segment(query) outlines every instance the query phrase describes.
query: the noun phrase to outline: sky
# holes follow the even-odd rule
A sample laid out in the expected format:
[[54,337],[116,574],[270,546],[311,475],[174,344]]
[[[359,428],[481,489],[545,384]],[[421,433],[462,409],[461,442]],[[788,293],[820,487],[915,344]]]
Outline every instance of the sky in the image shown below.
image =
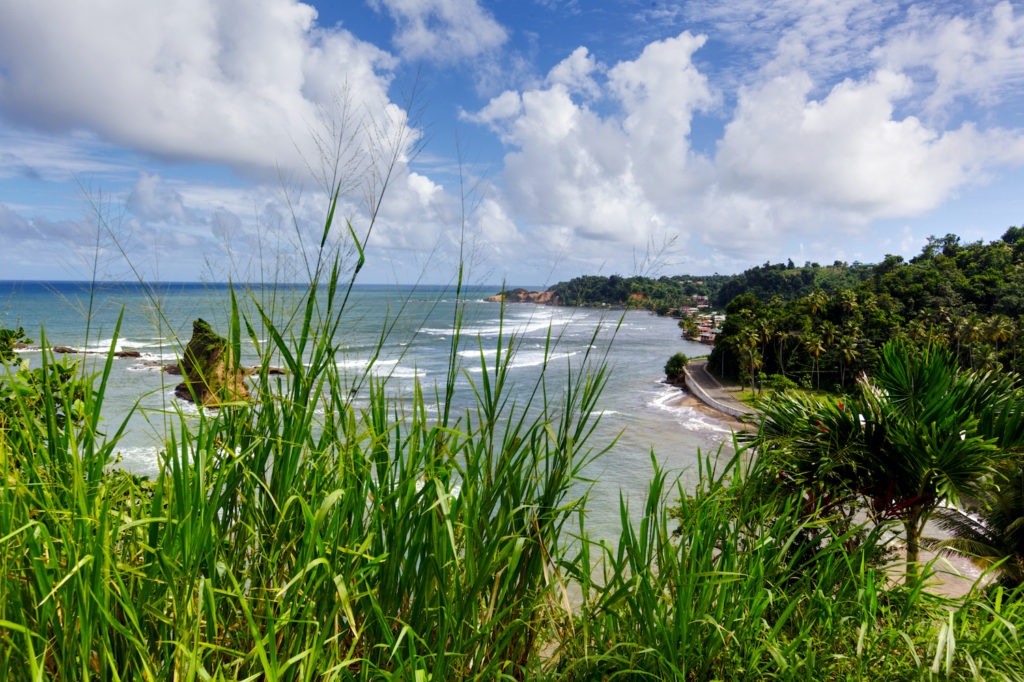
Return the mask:
[[[1024,217],[1024,3],[1003,1],[757,0],[347,0],[304,3],[293,0],[181,0],[166,4],[126,0],[0,0],[0,279],[303,280],[322,241],[353,268],[359,244],[367,258],[358,282],[450,284],[462,265],[466,281],[542,286],[582,274],[658,275],[732,273],[766,262],[878,262],[888,253],[912,257],[931,235],[959,234],[964,241],[993,240]],[[323,238],[333,191],[338,193],[334,222]]]

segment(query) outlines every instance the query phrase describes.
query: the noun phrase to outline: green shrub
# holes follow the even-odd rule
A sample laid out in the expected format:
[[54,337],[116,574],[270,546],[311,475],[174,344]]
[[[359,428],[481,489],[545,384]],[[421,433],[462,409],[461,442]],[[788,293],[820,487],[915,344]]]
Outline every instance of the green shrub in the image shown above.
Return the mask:
[[677,353],[670,357],[665,366],[665,372],[669,381],[680,381],[684,375],[684,370],[687,366],[689,361],[688,357],[682,353]]
[[780,374],[771,374],[764,378],[763,383],[764,388],[777,391],[789,390],[798,388],[798,384],[790,378]]

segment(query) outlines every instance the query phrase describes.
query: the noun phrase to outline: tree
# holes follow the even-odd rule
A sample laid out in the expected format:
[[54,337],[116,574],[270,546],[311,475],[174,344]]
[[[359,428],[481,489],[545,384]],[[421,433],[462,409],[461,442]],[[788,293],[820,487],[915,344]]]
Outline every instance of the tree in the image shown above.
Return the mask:
[[756,372],[763,364],[762,355],[758,350],[758,346],[760,339],[758,332],[750,326],[743,329],[738,337],[736,337],[736,350],[741,357],[746,371],[749,376],[751,385],[751,391],[755,390]]
[[684,334],[689,338],[695,338],[700,336],[700,329],[695,320],[691,317],[686,317],[679,320],[678,323],[679,328],[683,330]]
[[816,377],[816,387],[820,387],[820,376],[818,376],[818,363],[821,353],[825,352],[825,348],[820,337],[816,335],[810,335],[804,339],[804,347],[807,353],[813,357],[813,372]]
[[682,353],[676,353],[668,360],[665,366],[665,372],[668,380],[674,382],[683,378],[685,369],[689,361],[687,356]]
[[985,481],[1009,450],[1024,446],[1024,400],[1018,395],[1018,376],[1006,374],[958,372],[955,360],[945,348],[933,345],[917,353],[898,340],[886,344],[872,380],[859,382],[857,393],[844,399],[780,394],[764,405],[761,426],[753,439],[763,456],[776,457],[792,477],[837,491],[846,491],[863,499],[876,523],[901,522],[907,545],[907,582],[916,581],[921,532],[935,509],[946,501],[953,504],[982,493]]
[[846,383],[846,369],[860,357],[856,335],[857,331],[855,328],[849,328],[840,338],[838,347],[840,364],[840,384],[845,387]]

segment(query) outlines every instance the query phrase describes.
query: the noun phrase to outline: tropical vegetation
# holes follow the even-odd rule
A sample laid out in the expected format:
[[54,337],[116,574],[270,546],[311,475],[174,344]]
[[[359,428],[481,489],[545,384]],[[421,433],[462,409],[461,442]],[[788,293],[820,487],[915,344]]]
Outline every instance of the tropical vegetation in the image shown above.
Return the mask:
[[680,308],[707,303],[732,276],[715,274],[703,276],[686,275],[662,276],[656,279],[644,276],[623,277],[618,275],[603,276],[585,275],[558,283],[550,288],[562,305],[627,307],[647,309],[660,315],[667,315]]
[[1024,445],[1024,399],[1017,376],[973,371],[958,371],[950,352],[936,344],[917,351],[896,340],[885,345],[873,374],[859,382],[854,392],[839,398],[786,391],[763,403],[763,417],[754,439],[761,457],[777,469],[786,486],[808,487],[837,501],[852,497],[860,503],[851,508],[862,511],[878,526],[897,521],[902,525],[906,551],[906,579],[916,583],[921,541],[927,522],[939,506],[956,506],[981,496],[991,485],[997,466],[1016,456]]
[[668,360],[665,366],[665,372],[668,380],[674,382],[680,381],[683,377],[685,369],[689,363],[688,357],[682,353],[676,353]]
[[965,504],[963,509],[952,507],[938,508],[935,513],[938,525],[952,537],[929,543],[931,547],[969,557],[986,567],[997,567],[1000,582],[1009,586],[1024,584],[1024,462],[1016,458],[997,470],[991,485],[984,487],[976,497]]
[[863,372],[871,373],[886,342],[896,339],[921,347],[940,341],[951,350],[954,362],[963,368],[1024,372],[1024,335],[1019,334],[1024,305],[1024,237],[1021,228],[1010,227],[998,241],[962,244],[957,236],[932,237],[919,255],[909,262],[891,255],[875,266],[850,265],[851,278],[860,282],[830,289],[820,287],[795,297],[786,296],[792,289],[765,287],[727,290],[737,293],[726,305],[727,317],[708,365],[725,376],[753,382],[758,374],[788,376],[806,387],[843,391],[849,389]]

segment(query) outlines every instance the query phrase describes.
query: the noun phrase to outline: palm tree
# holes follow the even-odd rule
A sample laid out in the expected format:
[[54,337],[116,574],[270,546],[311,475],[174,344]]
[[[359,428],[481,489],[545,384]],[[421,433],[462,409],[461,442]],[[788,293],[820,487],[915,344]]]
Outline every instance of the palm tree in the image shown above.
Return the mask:
[[970,367],[974,369],[974,354],[976,345],[985,338],[985,326],[983,320],[973,313],[967,319],[965,324],[966,338],[969,345],[969,357]]
[[812,315],[816,315],[824,310],[828,303],[828,296],[820,289],[818,289],[808,296],[806,300],[809,310]]
[[929,338],[929,330],[925,323],[920,318],[909,321],[906,329],[908,337],[915,342],[921,342],[928,338]]
[[1001,582],[1008,586],[1016,586],[1024,583],[1024,466],[1018,464],[1010,476],[988,487],[966,511],[945,508],[935,511],[939,526],[955,537],[934,544],[933,547],[971,557],[985,566],[991,566],[999,562]]
[[858,348],[858,340],[859,330],[851,325],[844,332],[839,341],[838,347],[840,364],[840,384],[844,387],[846,386],[845,377],[847,368],[857,360],[860,356],[860,351]]
[[1024,401],[1017,394],[1018,377],[1007,374],[958,372],[955,361],[946,349],[935,344],[916,354],[900,341],[886,343],[873,379],[861,381],[854,395],[844,400],[780,394],[764,405],[761,426],[753,439],[760,452],[778,458],[798,479],[839,492],[846,491],[863,498],[877,524],[898,521],[903,525],[907,546],[907,581],[916,581],[921,532],[932,513],[942,502],[956,503],[983,493],[983,483],[1008,449],[1024,446]]
[[743,359],[745,367],[749,375],[751,384],[751,391],[755,391],[755,381],[756,371],[762,364],[762,357],[758,350],[758,344],[761,338],[757,331],[751,327],[745,327],[736,338],[736,348],[738,352]]
[[848,314],[852,313],[857,308],[859,304],[857,300],[856,295],[852,290],[844,289],[836,297],[844,312]]
[[818,376],[818,361],[821,353],[825,352],[825,348],[820,337],[816,335],[810,335],[804,339],[804,347],[807,353],[813,357],[813,372],[816,378],[816,387],[820,387],[820,376]]
[[826,320],[821,323],[818,328],[818,333],[825,347],[830,349],[835,343],[839,332],[833,322]]
[[766,316],[759,319],[756,324],[756,331],[761,348],[761,354],[762,358],[767,357],[766,347],[773,340],[776,330],[776,321],[770,317]]
[[772,338],[776,345],[776,351],[778,362],[779,371],[784,377],[786,374],[786,368],[783,355],[784,345],[785,340],[789,337],[789,332],[784,328],[780,322],[775,326]]
[[999,349],[999,343],[1004,342],[1012,338],[1015,331],[1013,322],[1008,316],[1001,314],[996,314],[987,321],[986,333],[987,331],[987,338],[995,343],[995,349],[997,356]]

